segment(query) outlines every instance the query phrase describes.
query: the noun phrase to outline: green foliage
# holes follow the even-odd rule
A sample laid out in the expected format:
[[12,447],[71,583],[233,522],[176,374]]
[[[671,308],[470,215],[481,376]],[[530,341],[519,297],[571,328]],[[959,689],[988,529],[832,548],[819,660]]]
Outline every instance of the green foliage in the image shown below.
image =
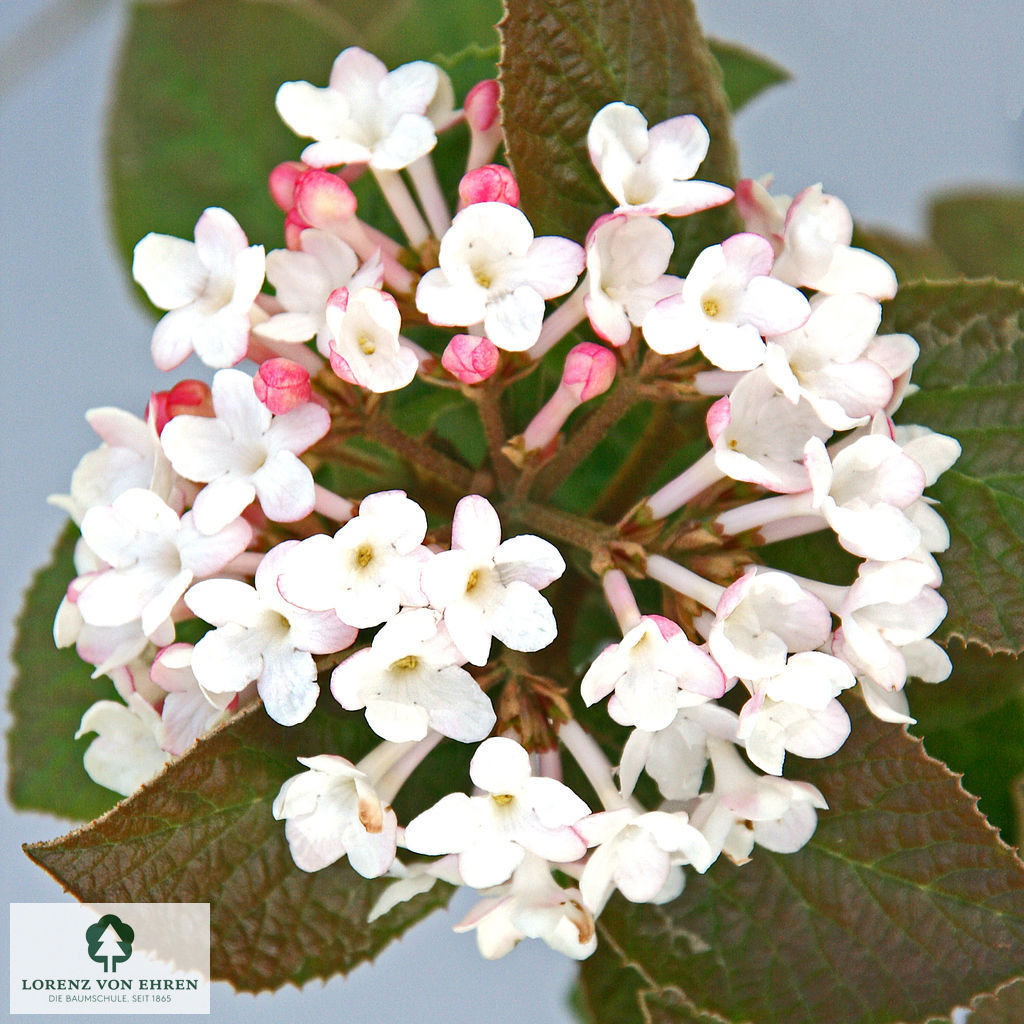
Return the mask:
[[[508,158],[522,193],[521,205],[539,234],[558,234],[581,241],[595,219],[613,207],[589,161],[585,137],[594,114],[607,103],[620,100],[639,107],[651,125],[683,113],[697,113],[711,134],[711,149],[699,172],[701,178],[731,185],[737,176],[730,130],[729,102],[722,86],[721,73],[700,30],[691,0],[506,0],[506,17],[502,24],[503,53],[501,65],[502,103]],[[676,220],[678,265],[688,267],[697,252],[738,229],[732,206]]]
[[53,641],[53,619],[70,581],[76,575],[72,558],[78,530],[70,523],[59,539],[50,564],[36,574],[28,590],[24,607],[17,623],[12,657],[17,673],[8,699],[12,722],[8,738],[9,777],[8,788],[11,804],[22,809],[43,811],[74,820],[88,820],[104,813],[119,797],[94,783],[85,773],[81,757],[92,737],[72,741],[84,712],[98,700],[116,697],[109,678],[91,679],[91,667],[77,656],[74,648],[58,650]]
[[[284,780],[304,770],[295,757],[335,751],[354,760],[374,742],[361,717],[323,708],[300,726],[284,728],[271,721],[259,705],[227,723],[99,821],[56,840],[27,847],[26,852],[80,900],[99,902],[210,902],[212,977],[230,982],[236,989],[255,992],[347,972],[369,959],[418,920],[447,902],[451,889],[443,883],[369,925],[366,916],[388,881],[362,879],[344,861],[313,874],[298,870],[289,854],[283,823],[273,819],[270,806]],[[419,790],[420,810],[439,796],[436,772],[422,771],[417,776],[428,788]]]
[[936,245],[951,259],[958,272],[970,277],[994,276],[1006,280],[1024,280],[1024,191],[965,190],[941,195],[933,199],[928,210],[929,232]]
[[658,1020],[691,1024],[703,1014],[754,1024],[865,1024],[939,1016],[1019,974],[1024,964],[1024,867],[999,840],[949,770],[926,755],[918,743],[891,725],[875,721],[860,704],[852,707],[853,734],[837,755],[821,761],[787,762],[787,774],[817,784],[830,804],[809,844],[793,855],[776,855],[757,848],[750,863],[738,868],[721,858],[702,878],[691,874],[683,896],[664,906],[637,906],[615,897],[601,916],[601,928],[654,989],[677,989],[684,999],[660,993]]
[[708,38],[708,46],[722,72],[723,86],[732,111],[736,112],[772,86],[788,82],[791,77],[788,71],[763,56],[735,43]]
[[950,528],[951,546],[940,558],[949,613],[938,635],[955,636],[999,650],[1024,650],[1024,286],[1010,283],[963,282],[946,284],[922,283],[905,287],[886,307],[882,330],[909,333],[922,347],[912,378],[921,390],[906,399],[897,417],[901,423],[919,423],[956,438],[964,448],[961,457],[928,493],[940,501],[939,510]]

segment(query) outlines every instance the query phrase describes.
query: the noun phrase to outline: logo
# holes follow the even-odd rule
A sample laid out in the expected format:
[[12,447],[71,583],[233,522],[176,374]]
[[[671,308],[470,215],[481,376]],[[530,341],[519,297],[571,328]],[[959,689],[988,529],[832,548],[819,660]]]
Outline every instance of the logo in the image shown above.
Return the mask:
[[88,955],[94,961],[103,964],[104,972],[116,972],[118,964],[126,962],[132,956],[132,946],[135,936],[134,930],[114,914],[106,914],[93,925],[86,929],[85,936],[88,946]]

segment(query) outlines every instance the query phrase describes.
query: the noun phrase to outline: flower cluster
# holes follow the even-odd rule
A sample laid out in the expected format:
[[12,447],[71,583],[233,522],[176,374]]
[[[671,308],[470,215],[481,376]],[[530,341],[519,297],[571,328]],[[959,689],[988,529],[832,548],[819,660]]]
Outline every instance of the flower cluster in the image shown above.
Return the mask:
[[[807,843],[827,802],[813,785],[781,776],[787,753],[821,759],[838,751],[851,729],[840,695],[857,687],[874,715],[891,722],[911,721],[903,691],[909,676],[937,683],[951,671],[945,653],[928,638],[946,615],[935,558],[950,538],[925,490],[960,454],[956,441],[919,427],[893,425],[918,349],[912,337],[877,333],[897,279],[881,258],[851,246],[852,222],[844,203],[815,184],[790,200],[751,180],[730,188],[694,179],[710,145],[704,125],[689,113],[650,127],[639,109],[615,102],[596,112],[587,140],[595,171],[614,200],[581,240],[535,235],[509,170],[493,161],[500,145],[496,82],[478,82],[459,108],[445,72],[423,61],[391,70],[355,47],[336,58],[327,88],[291,81],[277,93],[281,118],[310,145],[270,173],[270,193],[283,211],[286,248],[265,253],[224,209],[205,210],[190,241],[151,233],[136,246],[133,275],[163,315],[151,339],[156,366],[171,371],[193,352],[214,371],[211,385],[187,379],[152,397],[142,418],[109,407],[88,413],[102,444],[82,459],[60,504],[81,528],[75,570],[55,622],[55,637],[112,680],[121,700],[100,701],[83,716],[80,734],[96,733],[84,760],[93,779],[126,795],[255,700],[283,728],[305,721],[323,699],[362,715],[379,742],[355,765],[343,750],[309,751],[273,802],[298,869],[321,871],[343,858],[365,878],[389,876],[372,918],[441,881],[478,889],[482,899],[458,928],[475,931],[483,955],[500,957],[526,936],[580,959],[596,948],[595,920],[615,890],[632,902],[667,902],[682,891],[685,868],[704,873],[722,854],[741,865],[757,845],[785,854]],[[844,587],[770,568],[759,547],[821,530],[862,562]],[[653,401],[652,423],[602,493],[565,497],[563,485],[628,411]],[[390,804],[442,741],[476,745],[465,782],[402,824]],[[745,226],[671,274],[674,237],[664,221],[733,203]],[[657,488],[659,407],[706,418],[708,451]],[[399,417],[398,391],[428,404],[436,395],[473,412],[480,447],[423,427],[416,433]],[[576,665],[572,631],[590,612],[588,586],[619,629]],[[431,155],[440,132],[468,132],[468,158],[460,182],[441,182]],[[396,240],[360,217],[358,193],[372,178],[405,236]],[[555,365],[561,378],[523,418],[520,383]],[[642,611],[630,580],[642,579],[661,602]],[[577,767],[581,793],[562,782],[564,756]],[[603,716],[630,731],[615,749]]]

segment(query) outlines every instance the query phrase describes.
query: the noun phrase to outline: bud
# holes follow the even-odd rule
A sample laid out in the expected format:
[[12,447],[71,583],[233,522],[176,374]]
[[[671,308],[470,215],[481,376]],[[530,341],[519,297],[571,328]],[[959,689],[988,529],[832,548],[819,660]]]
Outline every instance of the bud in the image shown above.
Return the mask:
[[499,103],[500,88],[495,79],[480,81],[467,94],[464,104],[464,112],[471,136],[470,149],[466,167],[468,171],[481,167],[491,162],[502,140],[502,133]]
[[309,168],[300,161],[286,161],[276,166],[271,172],[268,178],[268,186],[271,197],[277,206],[286,213],[293,208],[295,202],[294,195],[297,181]]
[[459,195],[463,206],[481,202],[501,202],[514,207],[518,205],[520,197],[519,188],[511,171],[502,165],[489,164],[470,171],[465,174],[459,183]]
[[300,215],[294,207],[286,215],[284,226],[285,239],[287,248],[292,251],[299,251],[301,247],[301,236],[303,231],[311,227]]
[[252,382],[257,397],[275,415],[284,414],[309,401],[311,397],[310,373],[297,363],[284,358],[276,357],[262,362]]
[[308,225],[327,231],[353,216],[357,207],[356,197],[346,182],[333,173],[319,169],[311,169],[297,179],[294,192],[295,208]]
[[179,382],[168,391],[152,392],[146,417],[154,416],[156,429],[159,435],[170,420],[175,416],[184,414],[197,416],[214,417],[214,413],[210,388],[204,382],[194,379],[187,379]]
[[496,370],[499,358],[499,349],[487,338],[464,334],[460,334],[453,337],[442,355],[441,365],[463,384],[478,384],[490,377]]

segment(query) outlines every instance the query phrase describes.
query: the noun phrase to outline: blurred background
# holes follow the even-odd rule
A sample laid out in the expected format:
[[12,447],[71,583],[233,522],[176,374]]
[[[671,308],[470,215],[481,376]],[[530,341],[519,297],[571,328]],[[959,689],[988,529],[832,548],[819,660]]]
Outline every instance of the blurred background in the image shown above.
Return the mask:
[[[62,514],[44,502],[47,494],[66,491],[74,465],[97,441],[83,419],[88,408],[114,404],[140,414],[150,391],[169,385],[149,360],[150,317],[138,304],[111,242],[104,188],[104,115],[128,8],[116,0],[0,0],[0,350],[1,476],[10,486],[0,506],[3,580],[0,590],[0,640],[7,651],[23,591],[63,524]],[[1019,3],[894,0],[762,0],[758,4],[698,2],[707,33],[746,45],[788,68],[794,79],[763,94],[741,113],[735,125],[744,175],[775,174],[775,191],[791,193],[817,181],[845,200],[860,224],[923,233],[926,197],[951,186],[984,185],[1020,188],[1024,182],[1024,44]],[[235,994],[224,984],[214,986],[212,1020],[222,1022],[338,1019],[348,1024],[376,1024],[411,1016],[424,1021],[552,1024],[573,1020],[566,999],[575,968],[541,944],[525,942],[503,961],[488,964],[477,955],[474,938],[449,931],[473,901],[460,898],[447,915],[435,915],[348,978],[257,997]],[[3,804],[1,868],[7,902],[66,900],[59,887],[24,857],[19,845],[63,834],[69,823],[41,815],[14,812]],[[180,376],[203,376],[205,369],[190,359]]]

